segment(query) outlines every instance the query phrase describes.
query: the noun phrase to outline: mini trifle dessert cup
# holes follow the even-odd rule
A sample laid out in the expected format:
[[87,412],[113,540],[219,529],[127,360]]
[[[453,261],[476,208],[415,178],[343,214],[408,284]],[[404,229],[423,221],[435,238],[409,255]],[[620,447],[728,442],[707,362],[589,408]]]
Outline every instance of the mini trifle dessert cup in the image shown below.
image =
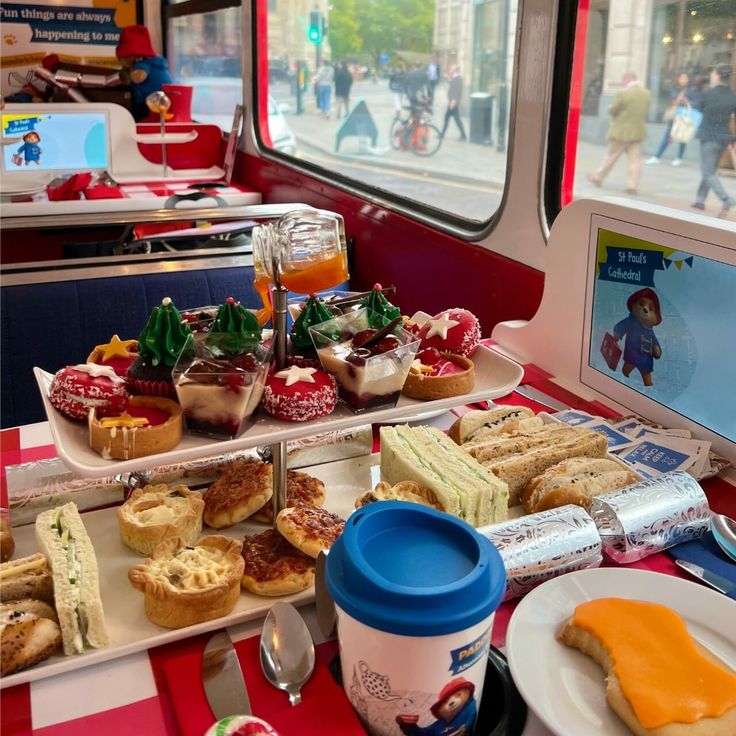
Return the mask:
[[399,316],[380,329],[370,326],[376,322],[370,310],[362,309],[333,318],[309,329],[323,368],[334,376],[337,382],[341,400],[356,413],[371,409],[395,406],[419,345],[418,338],[402,328]]
[[174,380],[178,399],[183,411],[188,431],[223,439],[237,437],[247,426],[261,399],[271,359],[271,349],[238,334],[209,332],[192,335],[174,368]]

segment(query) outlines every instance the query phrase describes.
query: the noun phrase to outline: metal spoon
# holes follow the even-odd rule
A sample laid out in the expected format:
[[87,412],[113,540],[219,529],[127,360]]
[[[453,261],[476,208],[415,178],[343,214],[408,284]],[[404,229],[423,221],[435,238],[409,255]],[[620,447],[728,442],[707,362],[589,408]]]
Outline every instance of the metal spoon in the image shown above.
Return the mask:
[[724,515],[713,513],[711,515],[711,530],[716,541],[729,558],[736,562],[736,521]]
[[277,602],[271,608],[265,619],[260,642],[260,657],[262,669],[266,677],[272,685],[287,692],[292,706],[301,702],[301,688],[312,674],[315,663],[314,644],[310,633],[302,617],[290,603]]

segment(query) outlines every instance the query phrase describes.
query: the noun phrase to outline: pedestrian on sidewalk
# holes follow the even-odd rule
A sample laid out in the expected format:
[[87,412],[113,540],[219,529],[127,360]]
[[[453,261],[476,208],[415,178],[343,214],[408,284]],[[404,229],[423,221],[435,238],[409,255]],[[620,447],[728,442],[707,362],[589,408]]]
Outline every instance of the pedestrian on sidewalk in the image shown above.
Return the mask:
[[637,194],[641,167],[641,142],[646,136],[645,122],[649,106],[650,94],[638,81],[634,72],[626,72],[622,78],[623,90],[617,93],[607,111],[612,117],[607,136],[608,148],[603,160],[596,172],[587,175],[587,179],[597,186],[601,186],[605,178],[622,153],[626,153],[628,160],[628,175],[626,193]]
[[720,159],[727,147],[733,144],[735,137],[731,127],[736,117],[736,94],[729,88],[733,69],[727,64],[717,64],[710,73],[711,88],[703,95],[702,105],[703,119],[698,131],[700,142],[701,181],[698,188],[695,201],[692,206],[697,209],[704,210],[707,196],[711,188],[722,202],[722,208],[718,217],[725,217],[736,201],[725,189],[718,176],[717,170]]
[[334,80],[334,68],[327,60],[323,60],[315,76],[315,88],[316,92],[318,109],[321,117],[325,118],[329,118],[331,106],[331,97]]
[[[682,106],[700,107],[702,103],[702,94],[695,85],[690,83],[690,78],[687,73],[683,72],[678,75],[676,89],[672,90],[670,104],[663,116],[663,120],[668,123],[663,137],[657,152],[646,161],[647,165],[659,164],[665,152],[672,140],[671,135],[673,124],[678,108]],[[677,167],[682,165],[687,143],[677,142],[677,154],[670,165]]]
[[402,62],[394,71],[389,80],[389,88],[393,94],[393,98],[396,115],[400,115],[403,109],[403,98],[406,88],[406,68]]
[[435,52],[433,55],[431,60],[427,67],[428,89],[428,96],[430,105],[433,105],[435,90],[441,78],[441,72],[437,53]]
[[454,120],[459,130],[460,134],[459,140],[465,141],[467,138],[463,123],[460,115],[459,106],[461,101],[463,89],[463,80],[461,75],[457,66],[450,67],[450,78],[447,95],[448,95],[448,100],[441,137],[444,138],[450,119]]
[[427,105],[428,97],[428,82],[426,70],[421,64],[417,63],[414,68],[407,74],[405,91],[408,97],[413,110]]
[[353,77],[345,61],[341,61],[335,71],[334,81],[336,102],[336,115],[337,119],[348,116],[349,110],[349,97],[353,81]]

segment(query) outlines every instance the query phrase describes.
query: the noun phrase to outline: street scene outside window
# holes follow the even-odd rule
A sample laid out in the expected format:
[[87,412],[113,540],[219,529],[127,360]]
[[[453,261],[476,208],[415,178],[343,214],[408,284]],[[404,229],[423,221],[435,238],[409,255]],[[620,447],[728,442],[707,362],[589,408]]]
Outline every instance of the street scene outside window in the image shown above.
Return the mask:
[[[271,0],[266,4],[268,36],[268,65],[268,126],[273,148],[365,184],[472,221],[487,222],[500,204],[505,182],[518,0]],[[736,181],[733,104],[736,94],[736,0],[579,0],[578,22],[585,32],[576,36],[574,88],[580,91],[569,107],[578,124],[566,148],[566,174],[561,198],[563,206],[576,198],[619,196],[735,220]],[[170,66],[177,82],[194,85],[193,115],[199,120],[216,123],[229,132],[234,106],[242,102],[240,7],[227,8],[169,19]]]
[[[619,196],[736,221],[736,1],[732,0],[592,0],[580,3],[579,23],[587,23],[578,138],[575,158],[573,198]],[[571,201],[563,190],[563,205]]]

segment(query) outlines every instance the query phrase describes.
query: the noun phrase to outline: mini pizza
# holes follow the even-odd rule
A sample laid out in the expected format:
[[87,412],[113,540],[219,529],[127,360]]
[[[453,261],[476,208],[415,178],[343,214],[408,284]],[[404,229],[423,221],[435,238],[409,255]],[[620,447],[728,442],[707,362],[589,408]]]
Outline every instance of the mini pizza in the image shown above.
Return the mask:
[[205,505],[203,518],[205,523],[212,528],[218,529],[231,526],[249,517],[266,504],[273,495],[273,484],[272,479],[273,469],[271,465],[252,458],[243,458],[232,463],[203,494]]
[[450,352],[469,357],[474,353],[479,344],[481,334],[479,321],[474,314],[467,310],[459,308],[453,308],[442,312],[429,319],[422,327],[419,333],[420,349],[434,348],[442,352]]
[[240,583],[245,565],[241,555],[242,545],[239,541],[219,535],[211,535],[201,539],[193,546],[188,545],[179,537],[170,538],[155,547],[149,558],[129,570],[128,576],[132,586],[144,593],[144,609],[147,617],[154,623],[169,628],[180,628],[227,615],[231,612],[240,594]]
[[148,556],[160,542],[171,537],[180,536],[188,546],[195,543],[201,533],[204,502],[199,492],[191,491],[184,485],[168,486],[164,484],[158,484],[135,489],[125,503],[117,509],[118,526],[123,543],[140,554]]
[[322,508],[310,506],[305,504],[298,504],[294,507],[282,509],[276,519],[277,529],[288,542],[305,554],[316,559],[321,551],[327,551],[341,534],[346,522],[340,517]]
[[278,596],[296,593],[309,587],[314,583],[315,560],[294,547],[276,530],[270,529],[259,534],[244,538],[242,555],[245,565],[241,583],[243,589],[259,595],[270,596]]
[[285,421],[299,422],[308,421],[330,414],[334,411],[338,397],[337,385],[333,376],[313,367],[303,367],[293,365],[286,369],[270,374],[267,379],[262,399],[262,407],[275,418]]
[[[325,487],[322,481],[305,473],[299,471],[287,470],[287,491],[286,506],[292,506],[301,503],[317,507],[323,506],[325,499]],[[251,517],[252,520],[271,524],[273,520],[273,507],[272,503],[267,503]]]
[[115,410],[124,407],[127,400],[126,381],[117,375],[111,367],[88,363],[70,366],[60,370],[54,375],[49,391],[49,399],[52,405],[64,415],[76,420],[86,420],[91,409]]

